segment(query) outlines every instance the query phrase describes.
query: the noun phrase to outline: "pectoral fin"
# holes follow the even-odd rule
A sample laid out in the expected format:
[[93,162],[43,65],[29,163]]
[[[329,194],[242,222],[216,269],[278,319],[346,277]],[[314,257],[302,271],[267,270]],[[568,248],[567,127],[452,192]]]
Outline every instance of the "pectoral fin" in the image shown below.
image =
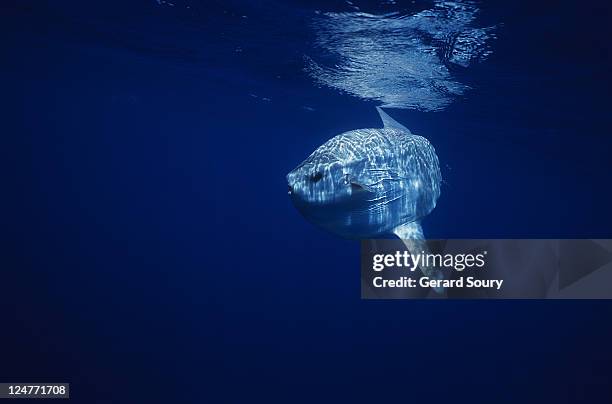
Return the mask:
[[353,181],[350,182],[352,183],[350,183],[353,190],[353,192],[365,191],[370,192],[375,192],[375,189],[368,185]]
[[351,185],[355,188],[360,188],[369,192],[378,193],[384,191],[386,187],[384,186],[385,182],[392,181],[400,181],[404,180],[396,170],[389,168],[378,168],[374,169],[368,169],[360,179],[359,177],[351,178],[347,177]]

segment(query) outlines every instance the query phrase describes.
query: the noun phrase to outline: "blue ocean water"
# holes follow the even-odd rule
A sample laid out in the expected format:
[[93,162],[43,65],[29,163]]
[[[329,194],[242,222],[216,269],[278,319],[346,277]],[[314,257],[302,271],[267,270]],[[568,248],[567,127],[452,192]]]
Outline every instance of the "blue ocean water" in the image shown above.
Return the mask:
[[0,7],[3,59],[0,64],[2,96],[3,245],[0,306],[4,315],[0,353],[0,381],[70,381],[75,403],[125,402],[366,401],[584,401],[609,396],[612,306],[606,302],[468,301],[360,301],[359,296],[359,245],[316,229],[300,217],[287,196],[286,174],[324,141],[345,130],[381,126],[374,106],[387,104],[390,115],[435,145],[445,179],[437,208],[422,223],[428,237],[610,238],[612,233],[610,100],[610,6],[605,2],[557,2],[243,1],[91,1],[4,1]]

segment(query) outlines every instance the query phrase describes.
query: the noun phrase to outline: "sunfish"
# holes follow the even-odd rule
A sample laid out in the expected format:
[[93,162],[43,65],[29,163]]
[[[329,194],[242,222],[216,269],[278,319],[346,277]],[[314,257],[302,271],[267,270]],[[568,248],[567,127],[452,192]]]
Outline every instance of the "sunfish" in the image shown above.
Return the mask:
[[[426,138],[414,134],[377,107],[384,126],[381,130],[372,128],[353,130],[337,135],[320,146],[303,162],[287,175],[290,196],[297,209],[312,223],[342,237],[360,239],[375,238],[393,233],[403,240],[410,251],[416,253],[427,252],[420,220],[433,210],[440,195],[441,176],[438,158],[434,148]],[[433,270],[421,267],[422,272],[426,275],[434,275]]]

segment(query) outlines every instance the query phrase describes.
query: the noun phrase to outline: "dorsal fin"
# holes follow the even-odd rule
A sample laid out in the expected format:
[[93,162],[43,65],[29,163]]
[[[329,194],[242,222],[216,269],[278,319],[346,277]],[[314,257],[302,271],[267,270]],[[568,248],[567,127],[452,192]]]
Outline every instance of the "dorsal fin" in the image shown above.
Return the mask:
[[407,128],[396,121],[392,118],[379,107],[377,106],[376,108],[380,116],[384,126],[384,128],[390,128],[397,129],[405,131],[411,135],[411,131]]

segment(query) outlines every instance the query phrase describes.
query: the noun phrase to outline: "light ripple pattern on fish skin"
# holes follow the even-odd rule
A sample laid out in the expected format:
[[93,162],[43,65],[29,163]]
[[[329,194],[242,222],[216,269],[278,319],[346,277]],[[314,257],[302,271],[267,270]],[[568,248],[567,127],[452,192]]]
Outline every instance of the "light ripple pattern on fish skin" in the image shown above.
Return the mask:
[[348,238],[365,238],[381,235],[392,231],[399,225],[417,221],[433,211],[440,193],[441,175],[437,156],[433,147],[425,138],[394,128],[362,129],[349,131],[336,136],[322,145],[287,176],[293,202],[308,220],[332,232]]
[[448,67],[452,64],[467,67],[474,62],[486,59],[492,51],[488,44],[490,39],[495,38],[495,27],[473,27],[479,9],[474,1],[435,1],[432,8],[410,15],[395,13],[377,15],[360,12],[336,12],[318,13],[311,24],[315,34],[315,47],[324,56],[316,60],[306,55],[306,70],[315,82],[367,100],[379,101],[385,107],[435,111],[443,109],[470,87],[457,81],[451,74]]

